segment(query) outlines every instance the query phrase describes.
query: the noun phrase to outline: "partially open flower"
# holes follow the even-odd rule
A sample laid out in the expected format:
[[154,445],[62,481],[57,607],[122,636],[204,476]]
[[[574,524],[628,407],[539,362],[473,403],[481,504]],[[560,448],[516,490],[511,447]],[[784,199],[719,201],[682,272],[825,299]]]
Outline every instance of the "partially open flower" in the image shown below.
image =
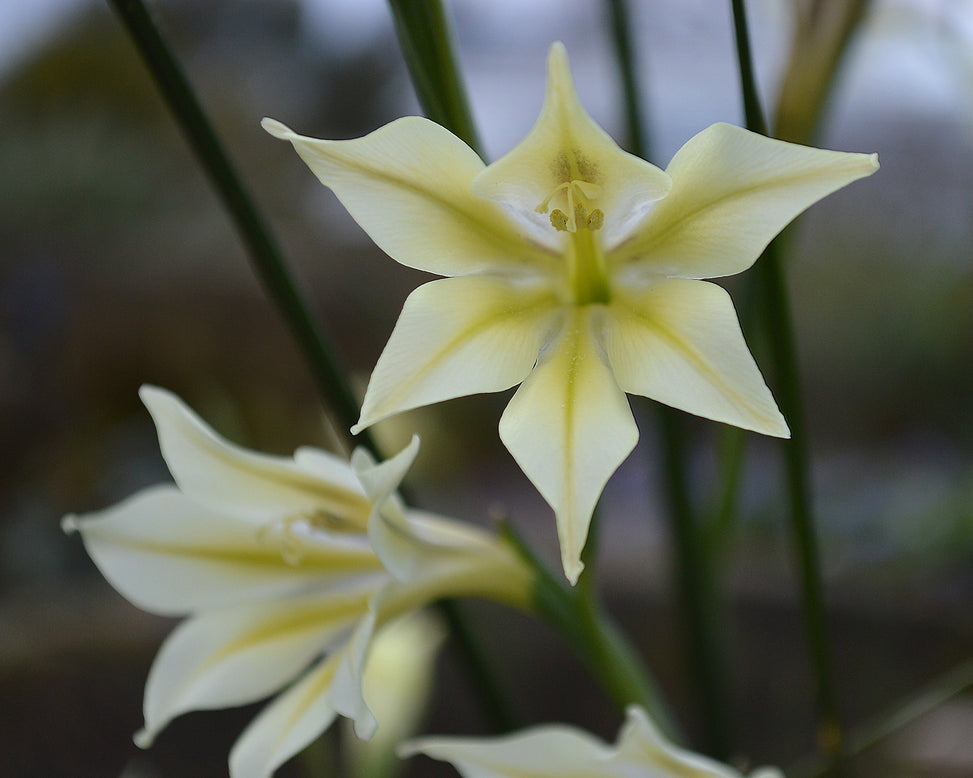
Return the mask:
[[783,438],[789,431],[745,344],[731,300],[720,286],[701,280],[739,273],[751,266],[770,240],[799,213],[829,193],[878,169],[874,156],[823,151],[777,141],[725,124],[715,124],[685,143],[664,171],[621,150],[582,108],[575,92],[564,47],[556,43],[549,50],[547,96],[535,127],[516,148],[488,167],[460,140],[435,123],[416,117],[402,118],[358,140],[330,141],[307,138],[268,118],[262,124],[270,133],[289,142],[380,248],[402,264],[448,277],[422,285],[411,294],[370,379],[357,430],[408,409],[472,393],[502,391],[523,382],[500,419],[500,438],[555,512],[565,574],[576,582],[593,509],[608,479],[633,448],[639,435],[625,393],[640,394],[697,415]]
[[[340,714],[353,720],[359,737],[370,738],[377,726],[362,693],[362,675],[373,635],[391,620],[443,597],[474,595],[527,607],[529,575],[513,551],[489,534],[458,522],[405,509],[394,493],[418,450],[418,440],[380,466],[359,452],[355,467],[323,451],[304,448],[291,459],[253,453],[222,440],[171,393],[147,386],[140,393],[158,428],[161,448],[177,486],[156,486],[98,514],[63,519],[64,529],[79,532],[90,555],[110,583],[137,606],[157,614],[188,616],[164,642],[149,673],[144,700],[145,727],[135,738],[144,748],[171,719],[190,710],[218,708],[253,702],[291,685],[264,709],[238,740],[230,756],[231,778],[264,778],[318,736]],[[378,538],[380,554],[394,561],[394,569],[387,571],[368,535]],[[395,542],[381,543],[387,533]]]

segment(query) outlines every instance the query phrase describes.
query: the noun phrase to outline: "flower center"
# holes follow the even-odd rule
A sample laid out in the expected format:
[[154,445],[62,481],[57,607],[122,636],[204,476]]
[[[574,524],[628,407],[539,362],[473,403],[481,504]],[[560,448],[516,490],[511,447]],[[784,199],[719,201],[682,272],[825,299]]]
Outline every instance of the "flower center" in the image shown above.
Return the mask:
[[351,532],[360,533],[361,529],[353,523],[321,508],[312,509],[310,508],[275,519],[257,530],[258,541],[262,543],[273,542],[270,537],[275,534],[282,558],[288,565],[297,566],[303,561],[305,553],[302,538],[294,529],[296,525],[303,524],[312,529],[318,529],[333,532]]
[[608,280],[603,252],[595,234],[604,224],[604,214],[602,210],[590,206],[601,194],[601,186],[583,180],[573,179],[556,186],[534,210],[539,213],[547,213],[553,201],[557,198],[559,206],[550,210],[550,221],[555,230],[569,233],[566,251],[569,287],[572,302],[577,305],[607,303],[610,297]]

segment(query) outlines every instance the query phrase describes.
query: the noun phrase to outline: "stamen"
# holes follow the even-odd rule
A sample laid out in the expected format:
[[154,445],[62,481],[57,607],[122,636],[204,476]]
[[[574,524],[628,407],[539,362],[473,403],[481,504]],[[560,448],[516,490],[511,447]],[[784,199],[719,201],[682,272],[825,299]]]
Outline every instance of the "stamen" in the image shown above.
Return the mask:
[[586,203],[600,195],[601,186],[583,180],[573,179],[556,186],[534,210],[538,213],[546,213],[553,199],[563,193],[565,209],[556,208],[551,211],[550,218],[552,226],[559,231],[575,232],[579,229],[598,229],[603,225],[604,215],[600,209],[594,209],[589,215]]
[[559,209],[554,209],[550,214],[550,220],[553,227],[559,231],[566,231],[568,228],[568,219],[566,214]]
[[259,528],[257,532],[258,543],[269,543],[271,533],[279,533],[278,545],[282,558],[289,565],[298,566],[304,559],[303,539],[295,532],[295,526],[304,522],[309,528],[340,532],[360,532],[359,528],[351,522],[335,514],[320,508],[311,509],[309,508],[274,520]]

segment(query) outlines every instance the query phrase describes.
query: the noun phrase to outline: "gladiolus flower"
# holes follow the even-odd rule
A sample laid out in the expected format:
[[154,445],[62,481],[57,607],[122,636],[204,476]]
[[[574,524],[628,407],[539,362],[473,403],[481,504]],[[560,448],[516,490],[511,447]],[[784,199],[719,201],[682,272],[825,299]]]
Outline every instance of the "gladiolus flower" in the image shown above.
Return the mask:
[[80,532],[88,553],[111,584],[138,607],[162,615],[188,615],[163,644],[148,675],[144,704],[145,725],[135,741],[144,748],[171,719],[190,710],[221,708],[255,701],[286,688],[246,729],[230,753],[231,778],[264,778],[318,736],[340,714],[353,720],[358,736],[369,739],[377,726],[362,692],[362,676],[373,636],[390,621],[443,597],[478,596],[526,608],[530,576],[514,552],[494,537],[469,525],[405,508],[394,493],[418,451],[418,439],[392,459],[377,465],[362,451],[356,452],[353,466],[324,451],[302,447],[289,459],[246,451],[220,438],[170,392],[144,386],[140,393],[156,424],[162,451],[177,485],[152,487],[99,514],[65,517],[64,530]]
[[564,47],[556,43],[550,49],[546,98],[538,121],[523,142],[488,167],[466,144],[435,123],[419,117],[402,118],[358,140],[330,141],[303,137],[270,118],[262,123],[271,134],[288,141],[381,249],[402,264],[447,277],[418,287],[410,296],[371,377],[356,431],[404,410],[468,394],[505,390],[522,383],[499,421],[500,438],[555,512],[565,574],[574,583],[582,570],[581,555],[594,507],[609,477],[632,450],[639,436],[625,393],[640,394],[688,412],[769,435],[787,437],[790,433],[745,343],[730,298],[720,286],[702,281],[747,270],[779,230],[820,198],[878,169],[875,156],[824,151],[772,140],[726,124],[715,124],[685,143],[664,171],[620,149],[583,109],[575,92]]

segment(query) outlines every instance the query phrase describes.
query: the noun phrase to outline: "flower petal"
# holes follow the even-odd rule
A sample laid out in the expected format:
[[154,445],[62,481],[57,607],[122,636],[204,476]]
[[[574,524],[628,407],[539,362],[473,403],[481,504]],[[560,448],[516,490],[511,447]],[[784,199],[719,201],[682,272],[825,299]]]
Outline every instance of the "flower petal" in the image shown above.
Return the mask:
[[500,421],[500,437],[522,469],[555,511],[565,573],[573,584],[583,568],[580,558],[594,508],[607,480],[631,451],[638,438],[638,431],[625,396],[617,384],[594,332],[603,309],[599,306],[571,309],[569,318],[557,339],[542,356],[537,366],[511,400]]
[[506,390],[524,379],[532,367],[556,312],[554,295],[546,287],[533,284],[521,285],[510,279],[484,276],[472,276],[437,280],[420,286],[407,299],[395,328],[372,374],[363,403],[361,419],[352,430],[356,432],[390,415],[412,408],[468,394]]
[[154,662],[147,681],[144,706],[145,729],[136,736],[136,743],[147,748],[153,737],[175,717],[190,710],[211,709],[244,704],[268,695],[287,683],[336,640],[347,635],[352,626],[367,610],[368,592],[338,597],[314,591],[287,600],[245,605],[208,612],[184,622],[166,639]]
[[671,185],[668,175],[657,167],[620,149],[606,132],[594,122],[581,105],[576,94],[564,46],[556,41],[549,50],[547,91],[541,113],[531,132],[509,153],[486,168],[472,183],[473,192],[481,197],[509,204],[526,213],[533,213],[544,203],[564,209],[573,230],[574,214],[556,199],[548,200],[558,187],[576,180],[590,198],[592,207],[600,208],[606,216],[605,229],[611,231],[615,223],[626,218],[632,210],[665,196]]
[[656,274],[693,278],[711,278],[735,274],[750,267],[772,238],[805,209],[832,192],[878,170],[877,156],[820,150],[768,138],[722,122],[711,126],[690,139],[676,154],[666,170],[673,182],[670,194],[658,202],[627,240],[608,252],[609,263],[637,262],[639,268]]
[[681,279],[663,279],[640,290],[620,290],[613,298],[606,315],[605,344],[617,381],[624,391],[645,396],[694,414],[777,437],[789,437],[789,431],[746,345],[729,295],[720,287],[709,282]]
[[[173,615],[244,602],[285,596],[313,584],[336,592],[369,589],[382,574],[380,565],[364,536],[345,534],[329,536],[319,532],[300,534],[297,527],[282,532],[274,527],[262,533],[249,524],[197,504],[171,486],[150,488],[103,512],[86,516],[67,516],[62,524],[67,531],[79,530],[90,556],[111,585],[137,606],[153,613]],[[284,560],[284,552],[289,550],[292,564]]]
[[299,461],[252,452],[234,445],[215,433],[174,394],[155,387],[143,386],[139,392],[156,425],[163,455],[176,482],[187,495],[223,512],[259,523],[290,517],[309,516],[328,511],[341,525],[364,530],[371,507],[349,467],[324,452],[309,455],[306,449],[301,452]]
[[[620,731],[615,752],[611,758],[612,766],[617,768],[617,775],[631,775],[635,771],[651,768],[650,774],[675,778],[742,778],[741,773],[735,769],[702,755],[679,748],[666,740],[642,708],[634,705],[628,707],[626,721]],[[765,768],[752,774],[751,778],[783,778],[782,774],[774,768]]]
[[421,753],[435,759],[449,762],[466,778],[610,778],[622,778],[621,774],[602,769],[611,753],[610,748],[593,736],[579,729],[563,725],[533,727],[514,734],[492,738],[427,737],[404,743],[398,750],[400,756],[406,757]]
[[270,704],[253,720],[233,746],[229,759],[230,778],[269,778],[277,768],[308,745],[330,725],[337,715],[330,698],[329,691],[343,654],[339,652],[322,661],[287,691]]
[[482,161],[465,143],[434,122],[418,117],[407,117],[394,121],[359,139],[340,141],[319,140],[299,135],[275,120],[263,119],[262,127],[276,137],[290,142],[318,179],[333,191],[350,214],[380,248],[399,263],[449,277],[500,267],[516,267],[533,262],[549,264],[549,254],[530,240],[499,206],[472,195],[470,183],[483,168]]

